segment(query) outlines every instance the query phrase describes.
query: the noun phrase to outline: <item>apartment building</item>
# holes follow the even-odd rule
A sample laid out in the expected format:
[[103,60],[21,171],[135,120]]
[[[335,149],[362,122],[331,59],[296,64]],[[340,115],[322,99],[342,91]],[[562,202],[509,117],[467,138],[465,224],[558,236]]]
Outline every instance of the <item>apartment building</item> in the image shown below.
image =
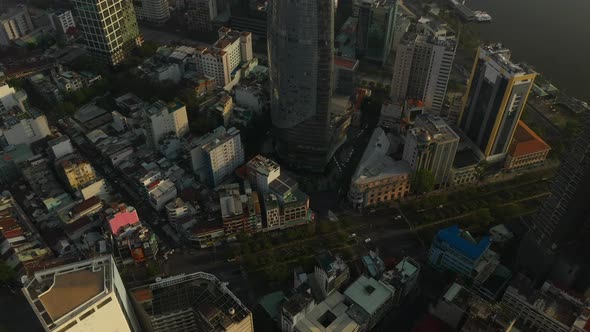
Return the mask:
[[161,25],[165,23],[170,17],[170,9],[168,1],[164,0],[134,0],[133,3],[138,20],[146,22],[157,25]]
[[231,128],[227,130],[223,127],[219,127],[212,132],[190,142],[190,152],[193,170],[200,180],[205,182],[214,187],[220,184],[226,178],[233,173],[235,169],[244,163],[244,153],[239,130],[235,128]]
[[148,143],[152,148],[157,150],[160,146],[161,140],[168,135],[179,138],[189,133],[189,128],[186,106],[178,102],[166,103],[162,101],[158,101],[148,107],[144,111],[144,129],[147,137]]
[[34,28],[28,9],[25,5],[18,5],[15,7],[11,8],[5,13],[0,16],[0,45],[9,46],[12,42],[32,32]]

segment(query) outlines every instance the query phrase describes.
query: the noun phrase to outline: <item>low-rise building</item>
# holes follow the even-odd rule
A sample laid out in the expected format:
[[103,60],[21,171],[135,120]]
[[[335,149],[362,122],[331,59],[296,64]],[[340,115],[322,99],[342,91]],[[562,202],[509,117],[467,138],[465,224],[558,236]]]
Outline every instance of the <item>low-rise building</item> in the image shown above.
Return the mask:
[[197,272],[187,275],[183,274],[163,279],[158,279],[155,283],[131,289],[129,293],[136,311],[138,315],[142,330],[148,332],[171,331],[191,331],[196,330],[230,332],[254,332],[252,314],[227,287],[226,283],[222,282],[213,275],[202,272]]
[[405,197],[410,192],[410,177],[412,170],[407,162],[393,160],[388,154],[390,143],[383,129],[377,128],[373,133],[369,142],[363,154],[351,181],[348,198],[355,209],[365,209],[368,207],[380,204],[386,204]]
[[394,267],[396,268],[384,272],[380,280],[382,282],[391,285],[396,291],[396,301],[399,305],[413,290],[415,290],[418,284],[418,279],[421,269],[420,263],[410,257],[405,257]]
[[149,202],[152,207],[158,211],[160,211],[164,208],[166,204],[177,197],[177,191],[176,187],[174,183],[168,179],[160,181],[159,180],[148,188],[148,192]]
[[234,87],[233,91],[236,104],[242,107],[255,112],[260,113],[268,101],[264,93],[264,89],[262,84],[243,84],[241,83]]
[[230,185],[222,186],[218,191],[221,209],[222,220],[225,234],[228,237],[234,237],[239,233],[253,233],[262,230],[262,222],[261,211],[258,193],[247,190],[244,194],[240,193],[240,189],[238,184],[232,184]]
[[5,185],[11,184],[22,176],[22,172],[19,166],[33,156],[31,149],[25,144],[21,144],[14,146],[6,146],[0,154],[0,184]]
[[51,156],[56,160],[60,159],[65,156],[69,154],[74,154],[74,148],[68,136],[62,135],[61,134],[55,138],[48,141],[48,145],[51,151]]
[[52,104],[58,103],[63,100],[63,96],[59,89],[47,76],[42,73],[38,73],[28,77],[27,79],[31,84],[37,94],[41,96],[45,102]]
[[453,186],[468,185],[477,182],[479,179],[478,163],[479,165],[480,160],[472,150],[468,148],[463,148],[456,152],[455,158],[453,162],[453,166],[450,171],[450,182]]
[[450,270],[468,278],[477,278],[483,272],[492,272],[482,270],[482,264],[499,264],[498,257],[490,248],[491,243],[489,237],[485,236],[478,241],[467,231],[460,229],[456,224],[439,231],[435,237],[432,243],[429,254],[429,261],[430,265],[439,270]]
[[512,281],[506,290],[502,299],[501,303],[506,306],[511,313],[515,315],[519,323],[524,327],[541,332],[562,332],[573,331],[578,332],[587,331],[590,324],[590,307],[587,302],[574,296],[559,288],[549,282],[545,282],[540,289],[535,288],[533,281],[521,275],[517,275]]
[[540,164],[544,162],[551,149],[549,145],[521,120],[519,120],[515,130],[513,138],[508,150],[505,163],[505,168],[510,169],[516,169],[523,168]]
[[352,318],[356,322],[362,327],[362,331],[369,331],[387,314],[394,304],[395,289],[389,285],[372,278],[362,275],[357,279],[343,292],[348,302],[352,304],[347,312]]
[[89,161],[76,155],[68,155],[70,156],[58,161],[56,166],[58,172],[64,180],[66,184],[72,191],[79,190],[97,179],[97,175]]

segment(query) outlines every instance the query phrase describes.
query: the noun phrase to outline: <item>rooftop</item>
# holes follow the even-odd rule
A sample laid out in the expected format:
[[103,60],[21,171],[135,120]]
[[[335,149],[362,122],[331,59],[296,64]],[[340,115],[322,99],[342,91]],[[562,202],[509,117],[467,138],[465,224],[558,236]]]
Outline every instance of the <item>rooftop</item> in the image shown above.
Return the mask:
[[513,138],[509,148],[509,154],[513,157],[519,157],[550,150],[551,148],[548,144],[531,129],[522,121],[520,119],[515,130]]
[[256,170],[257,172],[262,173],[267,175],[271,172],[275,171],[280,170],[280,165],[273,160],[259,155],[257,155],[248,162],[248,167]]
[[478,242],[466,231],[461,230],[456,224],[447,228],[440,230],[436,236],[439,241],[445,242],[454,249],[460,252],[471,259],[475,260],[479,259],[490,246],[490,241],[489,236],[485,236]]
[[352,179],[354,182],[371,180],[372,181],[381,178],[395,176],[408,175],[412,173],[411,168],[407,162],[403,161],[396,161],[387,155],[390,146],[390,142],[382,128],[377,127],[374,131],[366,148],[363,154]]
[[43,324],[55,329],[60,325],[56,322],[68,315],[77,315],[88,307],[87,304],[99,302],[103,297],[99,295],[105,295],[113,289],[112,278],[112,268],[114,264],[111,256],[103,256],[92,259],[56,267],[36,272],[26,284],[23,290],[32,307],[39,315]]
[[515,76],[521,76],[529,74],[534,74],[535,72],[525,66],[517,64],[511,61],[511,51],[503,46],[501,43],[484,46],[480,48],[479,57],[481,59],[486,59],[486,63],[494,67],[504,76],[510,77]]
[[334,292],[325,300],[316,305],[313,310],[306,314],[301,320],[296,323],[296,330],[302,332],[313,332],[317,331],[336,332],[350,332],[359,330],[359,326],[347,313],[348,306],[344,303],[346,298],[338,291]]
[[380,282],[372,278],[367,278],[366,276],[362,275],[345,290],[344,294],[367,313],[371,316],[379,310],[394,294],[393,288],[387,287]]
[[154,283],[130,290],[131,299],[137,303],[140,314],[155,317],[165,315],[181,310],[194,310],[202,315],[196,315],[196,330],[205,332],[223,330],[228,330],[232,324],[241,322],[252,314],[227,287],[213,275],[202,272],[187,275],[183,274],[163,279]]

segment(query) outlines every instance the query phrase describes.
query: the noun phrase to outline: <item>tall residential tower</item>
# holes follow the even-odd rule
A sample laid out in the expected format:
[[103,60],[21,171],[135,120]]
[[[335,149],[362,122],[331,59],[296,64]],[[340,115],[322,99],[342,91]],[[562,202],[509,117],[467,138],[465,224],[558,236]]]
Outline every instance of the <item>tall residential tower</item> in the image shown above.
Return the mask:
[[527,98],[535,80],[536,73],[510,61],[510,51],[498,44],[479,48],[477,53],[465,99],[459,119],[459,126],[481,151],[487,160],[492,161],[504,158],[509,147],[518,122],[526,104]]
[[317,172],[323,171],[338,145],[342,136],[335,133],[336,120],[330,109],[334,107],[331,102],[332,90],[334,47],[334,0],[306,0],[292,1],[272,0],[270,4],[269,17],[268,44],[271,90],[271,111],[276,150],[280,158],[292,167]]
[[139,30],[132,0],[73,0],[76,15],[82,32],[84,37],[87,49],[91,55],[101,62],[111,65],[117,65],[122,62],[132,49],[142,44],[142,39]]

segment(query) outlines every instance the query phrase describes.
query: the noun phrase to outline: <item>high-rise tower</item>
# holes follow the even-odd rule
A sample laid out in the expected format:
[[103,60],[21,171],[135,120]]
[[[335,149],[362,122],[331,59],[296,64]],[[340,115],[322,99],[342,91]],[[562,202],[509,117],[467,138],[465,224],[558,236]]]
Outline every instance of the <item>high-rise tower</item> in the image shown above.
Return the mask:
[[270,2],[268,36],[268,47],[271,89],[271,111],[276,150],[280,158],[292,167],[314,171],[322,171],[333,154],[339,142],[332,138],[340,136],[334,133],[335,121],[330,109],[332,96],[334,27],[334,0],[302,0],[294,1],[274,0]]
[[91,55],[100,61],[112,65],[117,65],[122,62],[132,49],[142,44],[142,39],[139,30],[132,0],[74,0],[75,13],[78,19],[79,25],[84,37],[87,49]]
[[487,160],[493,161],[504,158],[509,147],[518,122],[526,104],[527,99],[536,77],[536,73],[514,63],[510,59],[510,51],[497,44],[477,49],[478,50],[463,106],[459,121],[459,126],[465,133],[479,148]]

